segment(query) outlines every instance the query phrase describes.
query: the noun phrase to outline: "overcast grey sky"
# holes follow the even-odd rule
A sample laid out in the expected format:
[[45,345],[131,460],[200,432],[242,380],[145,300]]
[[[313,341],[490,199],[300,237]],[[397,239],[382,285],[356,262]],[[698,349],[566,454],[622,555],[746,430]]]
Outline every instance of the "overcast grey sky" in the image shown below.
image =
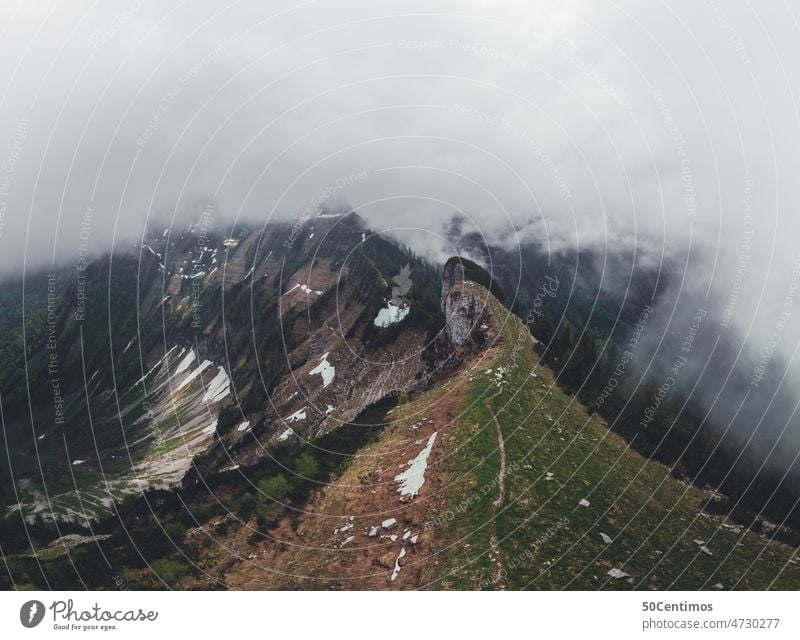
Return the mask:
[[[763,6],[739,0],[515,2],[464,1],[154,2],[147,0],[88,2],[14,2],[0,2],[0,273],[76,257],[82,229],[98,252],[134,243],[149,216],[194,215],[212,199],[225,220],[296,216],[323,194],[351,204],[377,229],[398,229],[422,251],[435,256],[441,227],[455,210],[469,216],[491,237],[536,239],[553,247],[635,245],[647,259],[658,260],[661,253],[703,255],[705,267],[688,274],[687,285],[703,293],[711,285],[724,296],[735,286],[743,241],[752,232],[742,286],[748,305],[739,304],[732,322],[750,333],[758,350],[783,306],[800,246],[797,181],[800,132],[797,104],[798,17],[787,2]],[[80,226],[91,209],[91,229]]]

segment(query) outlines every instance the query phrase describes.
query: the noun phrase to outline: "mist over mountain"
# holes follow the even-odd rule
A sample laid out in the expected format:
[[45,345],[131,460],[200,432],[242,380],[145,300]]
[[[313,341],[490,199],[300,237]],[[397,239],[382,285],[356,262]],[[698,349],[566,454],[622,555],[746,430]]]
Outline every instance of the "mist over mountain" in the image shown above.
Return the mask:
[[[77,8],[48,1],[0,7],[0,297],[0,390],[7,450],[16,456],[3,472],[5,505],[33,527],[75,526],[147,491],[196,492],[208,476],[233,495],[240,489],[224,474],[245,467],[253,484],[282,476],[263,458],[266,450],[287,468],[328,445],[346,457],[393,441],[393,432],[362,439],[356,426],[369,419],[387,425],[391,400],[435,394],[450,378],[483,390],[466,368],[489,352],[496,368],[515,365],[522,327],[537,341],[522,362],[551,371],[558,403],[576,403],[645,460],[665,464],[670,478],[705,491],[705,504],[759,534],[774,524],[785,540],[793,540],[800,496],[800,362],[798,170],[797,17],[788,4],[763,13],[747,2],[600,3],[581,0],[552,4],[445,0],[378,3],[363,0],[159,3],[118,0]],[[453,279],[451,256],[461,256],[472,281],[489,292],[489,320],[468,286],[450,304],[472,323],[450,324],[439,276]],[[313,482],[285,488],[290,511],[310,500],[311,486],[355,470],[323,455]],[[91,505],[78,509],[75,495],[88,486]],[[82,429],[88,421],[102,435],[99,447]],[[104,494],[97,480],[108,471],[116,483]],[[350,372],[328,386],[329,367]],[[298,436],[309,450],[282,450]],[[48,340],[58,344],[58,363],[49,361]],[[450,467],[489,448],[485,442]],[[483,350],[497,337],[503,352]],[[493,425],[492,404],[480,418]]]
[[[780,9],[754,21],[747,3],[696,6],[688,1],[661,8],[571,1],[557,8],[533,3],[414,3],[401,7],[341,1],[300,5],[272,3],[266,16],[260,3],[239,3],[234,11],[208,3],[151,6],[146,3],[106,3],[82,14],[48,3],[3,8],[3,128],[0,141],[4,163],[0,270],[7,274],[79,257],[86,244],[94,256],[137,242],[152,217],[186,224],[210,203],[223,223],[293,220],[307,211],[346,202],[378,231],[389,231],[443,261],[451,252],[440,240],[453,211],[469,217],[491,243],[538,242],[552,251],[590,246],[606,254],[624,247],[652,265],[677,264],[681,287],[708,300],[751,299],[753,304],[734,304],[725,326],[757,356],[770,341],[796,270],[797,198],[793,183],[799,132],[793,96],[797,81],[784,70],[795,44]],[[785,323],[777,350],[791,362],[799,331],[795,319]]]
[[[519,245],[520,260],[499,247],[484,247],[491,273],[465,256],[452,256],[443,266],[433,265],[370,229],[357,214],[326,212],[292,224],[277,222],[228,234],[211,227],[209,211],[184,229],[153,227],[137,248],[99,258],[77,268],[66,267],[25,280],[26,317],[16,307],[24,282],[6,283],[0,339],[0,395],[4,436],[0,470],[0,539],[7,569],[0,585],[49,588],[126,586],[130,588],[298,589],[523,588],[769,588],[793,585],[798,523],[795,488],[752,464],[763,453],[724,442],[717,425],[706,425],[684,385],[675,385],[665,399],[657,392],[668,358],[654,352],[650,370],[640,370],[627,350],[648,350],[646,334],[664,318],[657,310],[674,286],[651,267],[639,268],[625,291],[606,292],[601,281],[608,264],[592,253],[550,255],[538,245]],[[543,545],[569,571],[540,571],[536,564],[513,559]],[[454,218],[448,240],[474,256],[482,239]],[[630,255],[617,254],[609,267],[621,271]]]

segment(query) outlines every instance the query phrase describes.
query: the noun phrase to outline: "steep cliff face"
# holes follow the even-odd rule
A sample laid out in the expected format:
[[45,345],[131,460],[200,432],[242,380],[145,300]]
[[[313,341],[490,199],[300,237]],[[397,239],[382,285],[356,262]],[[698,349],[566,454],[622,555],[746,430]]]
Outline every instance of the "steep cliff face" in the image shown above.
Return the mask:
[[455,286],[465,281],[465,270],[463,264],[459,258],[455,257],[448,260],[444,265],[442,277],[441,300],[441,306],[443,312],[444,310],[448,292]]
[[[453,257],[446,262],[443,269],[440,306],[444,320],[440,330],[430,342],[423,353],[423,378],[428,384],[445,379],[462,366],[465,360],[471,357],[485,345],[487,326],[486,304],[488,296],[492,295],[483,287],[477,284],[471,277],[477,274],[480,279],[482,275],[489,276],[478,266],[461,257]],[[465,263],[474,267],[470,270],[465,269]]]
[[454,347],[460,347],[469,341],[481,341],[480,332],[486,328],[486,291],[470,282],[463,283],[450,287],[443,300],[446,325],[445,329],[450,344]]

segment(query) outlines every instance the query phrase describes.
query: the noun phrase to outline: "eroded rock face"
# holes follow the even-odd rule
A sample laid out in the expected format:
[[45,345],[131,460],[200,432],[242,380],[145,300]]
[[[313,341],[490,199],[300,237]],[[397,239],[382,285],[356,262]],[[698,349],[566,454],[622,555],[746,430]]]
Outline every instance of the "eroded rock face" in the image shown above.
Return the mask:
[[458,348],[471,340],[474,328],[481,326],[485,322],[486,310],[486,305],[478,289],[473,289],[467,285],[463,285],[456,288],[451,288],[443,300],[443,306],[446,322],[445,332],[451,345]]
[[464,266],[460,263],[455,261],[448,261],[445,265],[443,272],[442,279],[441,306],[442,311],[445,312],[445,304],[448,294],[452,288],[466,281]]
[[445,265],[442,276],[442,288],[441,309],[445,317],[445,324],[442,330],[423,352],[423,365],[422,378],[425,384],[431,384],[450,375],[459,368],[462,362],[484,346],[485,331],[489,327],[486,295],[491,295],[482,287],[468,279],[464,265],[456,259],[451,259]]

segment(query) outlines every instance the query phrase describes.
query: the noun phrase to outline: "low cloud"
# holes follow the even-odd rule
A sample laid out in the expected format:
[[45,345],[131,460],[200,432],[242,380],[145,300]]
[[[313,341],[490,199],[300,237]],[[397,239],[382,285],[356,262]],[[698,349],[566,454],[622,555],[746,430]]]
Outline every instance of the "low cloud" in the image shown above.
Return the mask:
[[0,7],[1,86],[0,111],[0,272],[6,275],[76,258],[86,235],[95,253],[133,246],[150,219],[169,220],[195,216],[211,201],[226,223],[298,217],[308,206],[353,206],[375,229],[396,235],[431,257],[449,253],[442,236],[453,213],[469,217],[490,242],[537,241],[553,250],[588,246],[610,251],[633,248],[650,264],[685,264],[691,269],[677,277],[688,297],[712,301],[748,354],[758,358],[781,324],[778,353],[790,360],[799,336],[794,293],[800,225],[796,179],[800,131],[795,94],[799,80],[790,71],[797,57],[796,19],[787,5],[756,14],[748,2],[682,1],[662,6],[574,1],[555,6],[525,2],[319,2],[157,3],[129,0],[78,8],[49,1]]

